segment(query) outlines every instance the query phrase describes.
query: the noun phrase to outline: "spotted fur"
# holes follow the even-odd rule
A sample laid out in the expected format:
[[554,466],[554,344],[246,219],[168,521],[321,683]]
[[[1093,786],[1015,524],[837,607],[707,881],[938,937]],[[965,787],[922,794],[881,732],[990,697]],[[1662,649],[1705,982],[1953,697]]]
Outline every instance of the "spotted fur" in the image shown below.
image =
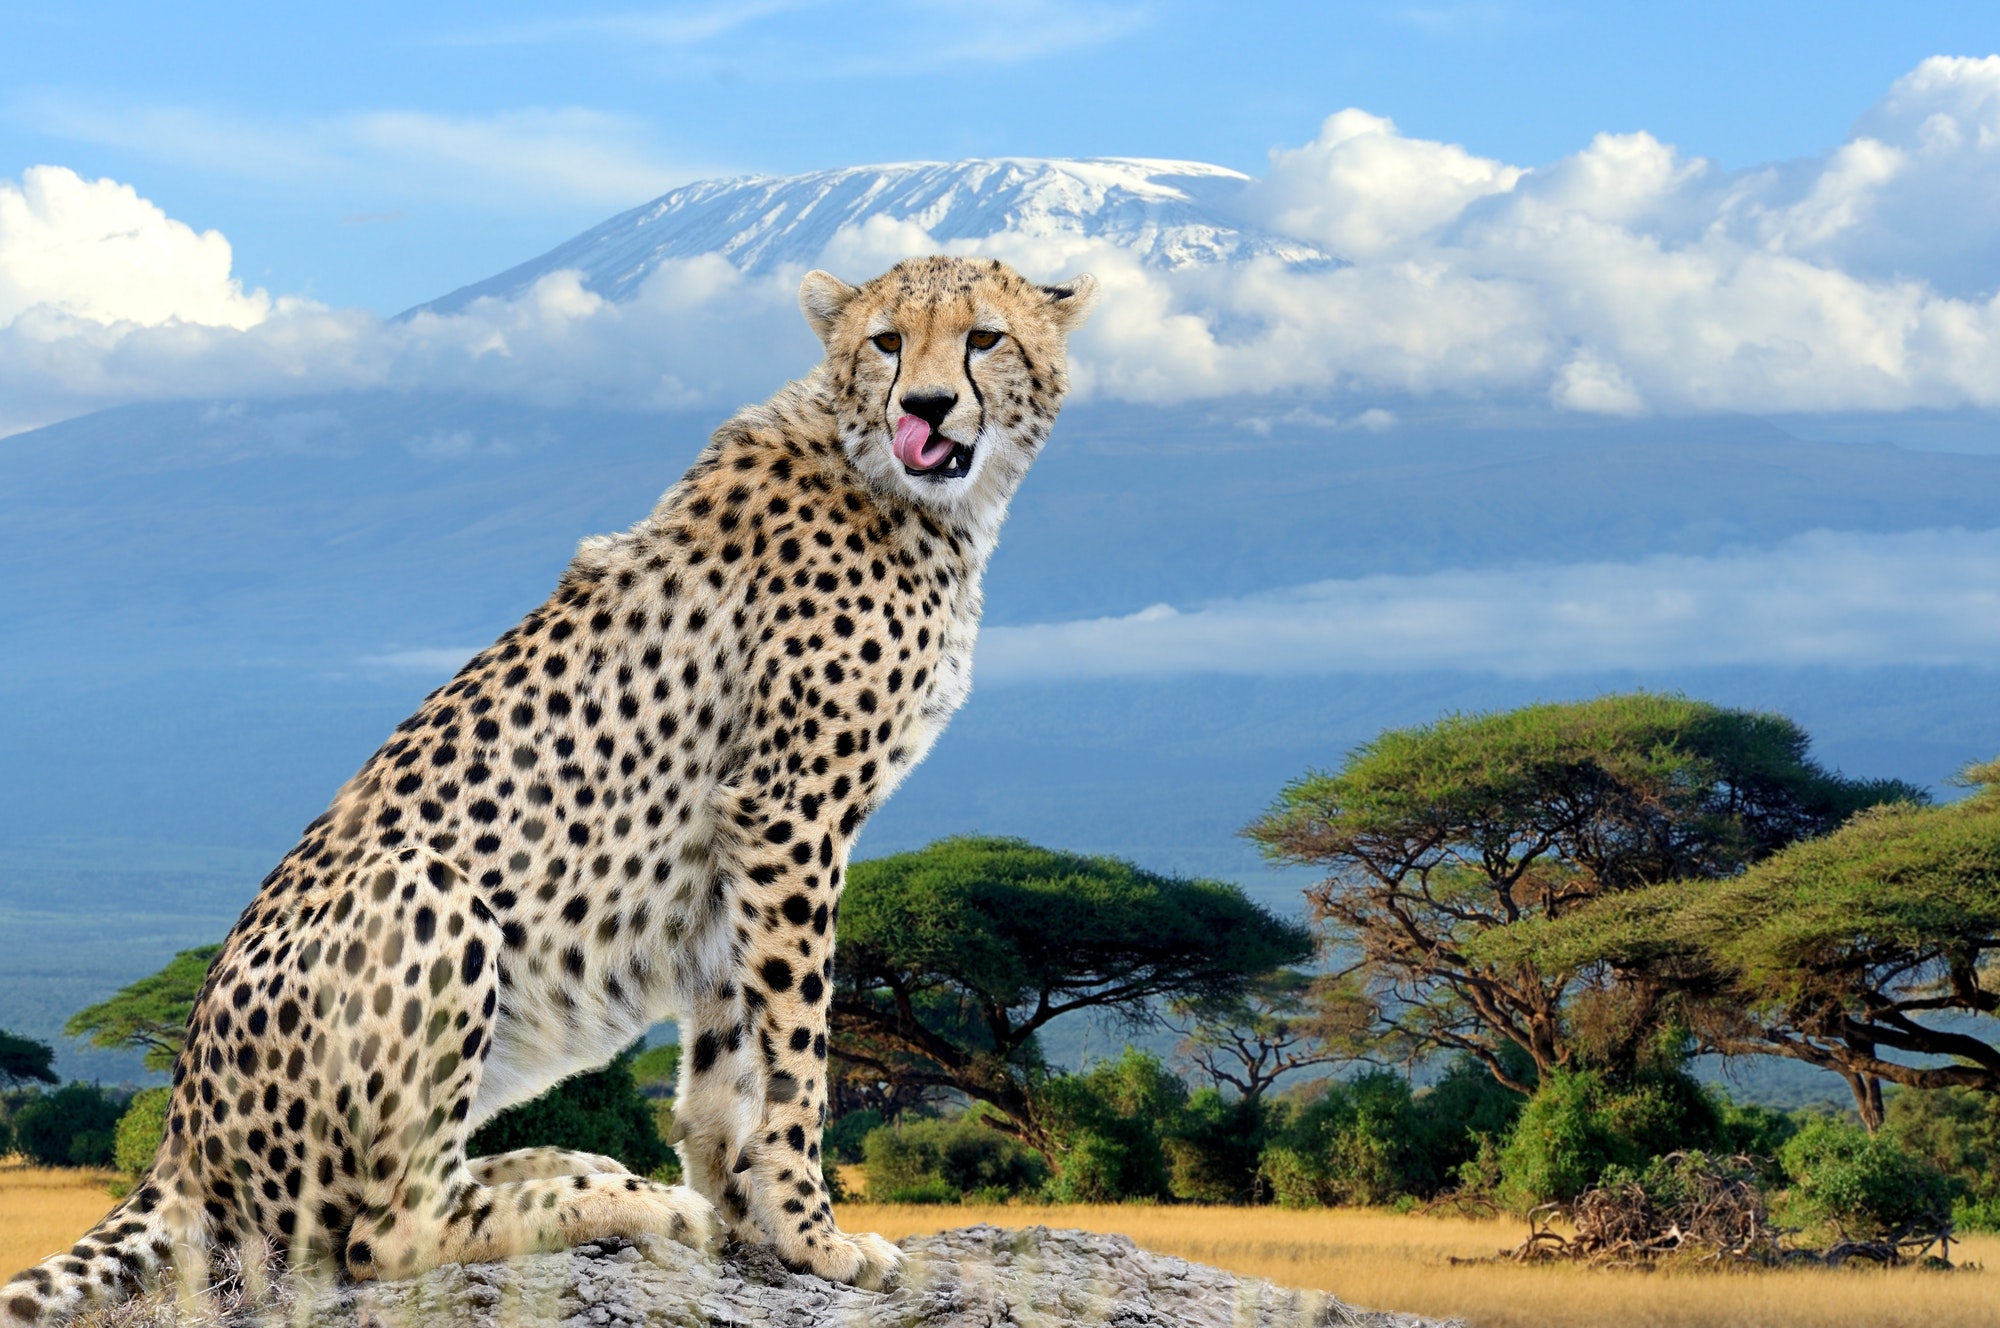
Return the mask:
[[[983,570],[1011,495],[1048,435],[1067,387],[1065,340],[1094,302],[1091,278],[1038,287],[995,261],[934,258],[906,262],[858,289],[815,271],[800,300],[827,353],[813,373],[725,423],[681,481],[628,533],[586,540],[551,597],[429,697],[345,787],[264,882],[211,969],[175,1067],[166,1140],[148,1176],[74,1249],[20,1275],[0,1291],[0,1322],[44,1323],[167,1274],[197,1288],[215,1251],[268,1237],[292,1262],[368,1278],[408,1278],[438,1264],[555,1249],[609,1234],[705,1245],[719,1227],[772,1244],[795,1269],[880,1286],[899,1260],[887,1241],[835,1228],[820,1157],[834,932],[849,848],[863,821],[925,753],[968,689]],[[676,1109],[687,1187],[636,1178],[610,1159],[547,1149],[467,1160],[466,1135],[492,1115],[608,1058],[657,1020],[678,1019],[686,1049]],[[907,473],[889,451],[894,423],[914,399],[972,457],[957,477]]]

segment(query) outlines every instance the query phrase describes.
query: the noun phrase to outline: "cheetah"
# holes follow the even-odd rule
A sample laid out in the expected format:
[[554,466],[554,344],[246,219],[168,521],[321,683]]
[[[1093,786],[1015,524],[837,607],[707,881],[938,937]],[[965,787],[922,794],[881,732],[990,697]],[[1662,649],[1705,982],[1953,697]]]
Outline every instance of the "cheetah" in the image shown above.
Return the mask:
[[[871,1288],[890,1280],[901,1255],[882,1237],[837,1230],[822,1169],[833,938],[850,847],[864,820],[924,756],[968,693],[984,571],[1011,499],[1050,432],[1068,387],[1067,341],[1098,298],[1090,275],[1040,286],[993,259],[909,259],[859,288],[814,270],[798,296],[825,356],[807,376],[723,423],[686,473],[630,531],[584,540],[553,593],[404,720],[262,883],[208,974],[175,1066],[165,1140],[148,1174],[75,1248],[17,1276],[0,1291],[0,1323],[46,1324],[148,1285],[199,1295],[216,1252],[266,1242],[292,1267],[360,1280],[408,1278],[445,1263],[498,1259],[618,1235],[657,1252],[663,1239],[706,1248],[718,1234],[771,1244],[791,1268]],[[610,1057],[663,1018],[677,1020],[684,1044],[675,1126],[685,1186],[630,1175],[613,1159],[547,1149],[468,1159],[466,1137],[492,1115]]]

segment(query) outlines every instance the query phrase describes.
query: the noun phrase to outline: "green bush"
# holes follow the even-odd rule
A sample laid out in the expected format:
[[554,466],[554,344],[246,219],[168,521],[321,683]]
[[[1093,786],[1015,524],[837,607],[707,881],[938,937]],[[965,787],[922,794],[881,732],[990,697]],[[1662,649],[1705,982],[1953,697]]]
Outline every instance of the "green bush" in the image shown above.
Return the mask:
[[1342,1204],[1382,1204],[1413,1189],[1410,1142],[1416,1133],[1416,1114],[1410,1086],[1401,1076],[1385,1071],[1371,1071],[1350,1081],[1330,1083],[1321,1097],[1298,1110],[1273,1133],[1260,1158],[1260,1174],[1276,1204],[1294,1208]]
[[[675,1095],[682,1048],[677,1042],[663,1044],[638,1051],[631,1059],[630,1072],[636,1089],[649,1104],[654,1133],[663,1141],[672,1137],[675,1124],[674,1113]],[[669,1183],[681,1183],[682,1173],[678,1157],[669,1150],[662,1162],[646,1173],[653,1179]]]
[[823,1158],[829,1163],[858,1164],[865,1160],[864,1144],[868,1135],[886,1123],[883,1112],[872,1108],[847,1112],[831,1121],[823,1132],[822,1145]]
[[1061,1203],[1113,1203],[1133,1199],[1164,1199],[1171,1194],[1163,1135],[1187,1102],[1187,1088],[1154,1054],[1127,1047],[1119,1059],[1101,1062],[1082,1074],[1054,1076],[1042,1083],[1036,1107],[1055,1145],[1059,1171],[1048,1187],[1051,1200]]
[[991,1127],[976,1110],[958,1116],[905,1121],[878,1126],[865,1136],[864,1147],[869,1201],[884,1203],[959,1203],[969,1198],[982,1202],[993,1202],[1037,1189],[1048,1177],[1048,1167],[1039,1154]]
[[1260,1156],[1267,1140],[1267,1122],[1273,1114],[1259,1099],[1227,1099],[1213,1086],[1196,1090],[1168,1127],[1162,1141],[1167,1162],[1169,1191],[1175,1198],[1201,1203],[1234,1204],[1255,1202],[1263,1189],[1259,1179]]
[[1566,1202],[1598,1182],[1608,1167],[1640,1169],[1652,1158],[1681,1149],[1710,1149],[1720,1143],[1722,1124],[1717,1105],[1691,1077],[1678,1070],[1642,1071],[1621,1083],[1602,1072],[1585,1070],[1550,1072],[1523,1108],[1499,1155],[1496,1199],[1521,1211],[1543,1202]]
[[169,1087],[155,1087],[142,1090],[132,1096],[116,1125],[114,1137],[114,1164],[122,1172],[135,1178],[150,1169],[164,1139],[172,1092]]
[[[1415,1095],[1407,1173],[1412,1192],[1426,1198],[1461,1185],[1470,1165],[1475,1176],[1483,1148],[1489,1154],[1513,1127],[1528,1099],[1497,1081],[1485,1065],[1469,1056],[1456,1057],[1437,1081]],[[1509,1069],[1521,1078],[1533,1080],[1533,1065],[1523,1053]]]
[[1871,1136],[1860,1127],[1841,1120],[1824,1118],[1806,1124],[1783,1148],[1779,1157],[1791,1185],[1787,1198],[1787,1215],[1795,1222],[1830,1224],[1853,1239],[1872,1239],[1910,1223],[1926,1222],[1949,1213],[1959,1187],[1928,1160],[1902,1148],[1888,1135]]
[[1986,1233],[2000,1233],[2000,1200],[1962,1197],[1954,1202],[1951,1212],[1953,1226],[1956,1230]]
[[1692,1212],[1708,1199],[1710,1183],[1719,1178],[1758,1186],[1760,1176],[1736,1164],[1734,1160],[1697,1148],[1649,1158],[1641,1167],[1614,1165],[1607,1167],[1596,1183],[1605,1188],[1637,1183],[1657,1212],[1667,1214]]
[[635,1173],[672,1178],[677,1172],[675,1159],[662,1139],[653,1104],[640,1093],[630,1069],[638,1051],[635,1044],[601,1069],[571,1077],[532,1101],[501,1112],[472,1135],[467,1147],[468,1156],[481,1156],[530,1147],[553,1147],[595,1153],[614,1157]]
[[1924,1158],[1961,1184],[1965,1192],[1953,1208],[1954,1224],[1965,1230],[2000,1231],[2000,1095],[1962,1087],[1937,1090],[1900,1090],[1889,1100],[1884,1132],[1906,1150]]
[[111,1166],[114,1160],[115,1133],[124,1102],[98,1085],[75,1082],[48,1093],[32,1093],[14,1114],[15,1147],[33,1161],[46,1166]]
[[[1801,1129],[1801,1118],[1798,1114],[1755,1104],[1737,1104],[1725,1093],[1718,1091],[1713,1094],[1717,1112],[1717,1146],[1723,1152],[1771,1160],[1773,1167],[1785,1144]],[[1775,1172],[1768,1178],[1777,1179]]]
[[644,1093],[673,1097],[677,1087],[677,1079],[681,1056],[680,1043],[666,1043],[639,1051],[631,1061],[631,1073],[635,1083]]

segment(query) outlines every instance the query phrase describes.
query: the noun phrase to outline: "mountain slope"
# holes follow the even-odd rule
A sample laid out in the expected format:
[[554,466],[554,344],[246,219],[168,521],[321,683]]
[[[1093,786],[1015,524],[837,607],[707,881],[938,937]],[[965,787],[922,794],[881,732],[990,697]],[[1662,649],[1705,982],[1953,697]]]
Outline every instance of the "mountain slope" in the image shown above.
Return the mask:
[[786,177],[758,176],[693,183],[599,225],[535,259],[413,309],[449,314],[484,296],[515,297],[551,271],[579,269],[586,287],[613,301],[630,298],[661,263],[716,253],[750,274],[813,263],[839,231],[876,221],[916,224],[941,243],[1009,234],[1038,239],[1095,239],[1117,244],[1152,266],[1177,267],[1269,256],[1293,263],[1322,264],[1335,261],[1307,243],[1254,230],[1237,215],[1237,199],[1251,178],[1225,168],[1192,162],[1121,158],[1066,160],[1008,158],[853,167]]

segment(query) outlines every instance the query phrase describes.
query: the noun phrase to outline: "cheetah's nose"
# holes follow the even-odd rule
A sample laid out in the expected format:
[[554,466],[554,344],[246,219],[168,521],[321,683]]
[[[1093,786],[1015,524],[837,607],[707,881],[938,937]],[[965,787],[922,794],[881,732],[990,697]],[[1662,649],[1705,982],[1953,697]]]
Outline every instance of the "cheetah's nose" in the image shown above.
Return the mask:
[[925,421],[933,431],[941,430],[943,421],[958,401],[957,393],[950,392],[919,392],[904,394],[901,400],[901,408],[905,414]]

